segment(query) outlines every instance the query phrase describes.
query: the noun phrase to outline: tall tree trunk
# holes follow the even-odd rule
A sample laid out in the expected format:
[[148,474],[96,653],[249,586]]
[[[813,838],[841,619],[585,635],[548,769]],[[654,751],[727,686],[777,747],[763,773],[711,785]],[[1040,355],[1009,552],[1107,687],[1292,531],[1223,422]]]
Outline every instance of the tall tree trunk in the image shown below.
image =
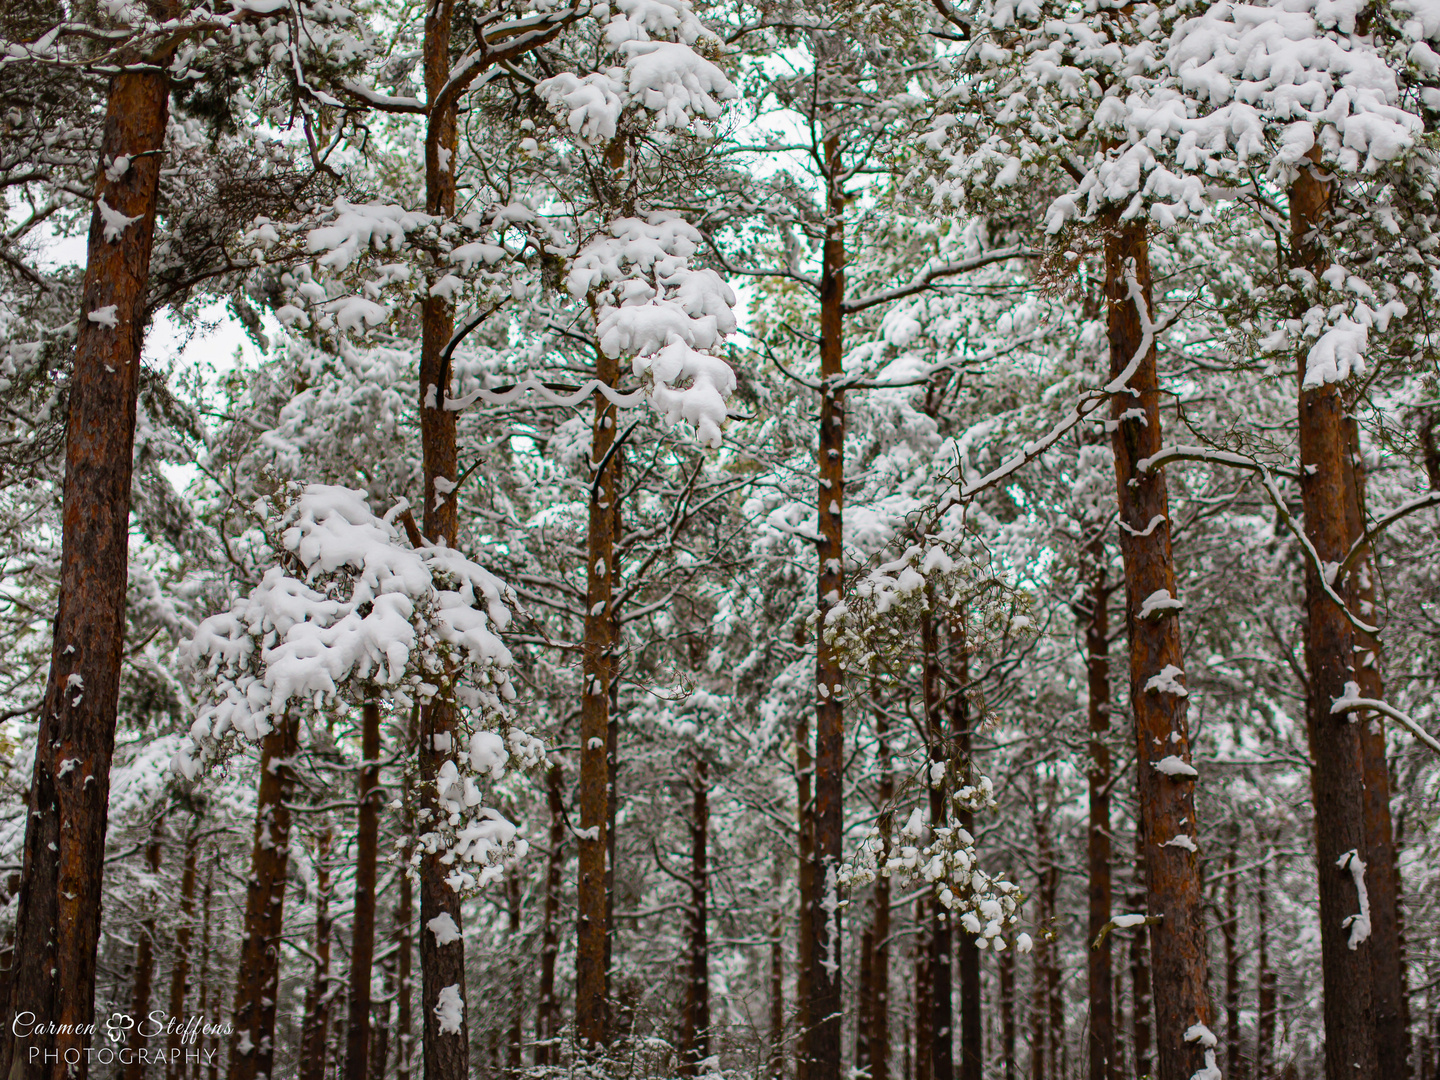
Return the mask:
[[770,949],[769,1024],[769,1039],[770,1053],[767,1074],[771,1080],[783,1080],[785,1073],[785,1023],[784,968],[785,907],[780,901],[784,894],[784,864],[777,857],[772,878],[772,895],[776,905],[772,916]]
[[1086,547],[1089,595],[1080,615],[1085,635],[1091,761],[1088,779],[1089,826],[1087,836],[1088,885],[1088,918],[1087,937],[1089,1025],[1088,1062],[1090,1080],[1117,1080],[1119,1073],[1115,1038],[1112,935],[1106,934],[1096,943],[1112,914],[1112,849],[1110,800],[1111,764],[1107,738],[1110,726],[1111,696],[1109,669],[1108,607],[1111,590],[1107,580],[1105,540],[1100,532]]
[[331,918],[329,913],[330,875],[329,861],[333,842],[333,825],[326,824],[318,839],[315,854],[316,879],[315,920],[313,951],[315,958],[313,980],[306,992],[300,1060],[300,1080],[324,1080],[330,1021],[330,978]]
[[142,901],[145,914],[142,918],[135,956],[132,990],[131,1014],[135,1022],[127,1033],[127,1048],[130,1052],[130,1060],[124,1068],[124,1080],[142,1080],[147,1070],[144,1060],[136,1051],[146,1048],[148,1040],[140,1034],[143,1021],[149,1016],[152,981],[154,972],[156,927],[155,912],[160,902],[155,880],[160,865],[165,824],[163,816],[155,822],[146,849],[145,860],[150,879]]
[[709,1000],[708,910],[707,903],[709,878],[707,856],[709,817],[708,803],[709,783],[708,761],[697,755],[694,765],[692,788],[691,855],[689,909],[689,957],[690,969],[683,1026],[681,1076],[695,1076],[699,1065],[709,1054],[710,1005]]
[[[811,958],[809,1080],[839,1080],[841,1067],[842,941],[838,879],[842,855],[844,746],[842,659],[821,633],[817,639],[814,839],[813,950]],[[845,411],[844,391],[838,384],[843,373],[844,219],[843,169],[838,136],[832,133],[825,137],[826,221],[822,252],[820,295],[820,373],[822,385],[819,415],[817,508],[819,520],[817,603],[818,626],[824,627],[827,614],[843,593],[843,534]]]
[[[512,975],[509,988],[513,996],[509,1004],[511,1017],[506,1043],[506,1075],[512,1079],[518,1076],[522,1067],[524,990],[526,979],[525,963],[518,958],[512,966]],[[506,877],[508,931],[517,956],[520,952],[522,928],[522,886],[519,872],[512,870]]]
[[549,848],[542,920],[542,945],[536,1023],[536,1046],[533,1062],[538,1069],[558,1062],[558,1048],[553,1045],[559,1034],[558,1011],[555,999],[555,975],[559,944],[559,912],[564,861],[565,828],[561,766],[552,762],[546,772],[547,803],[550,815]]
[[1162,449],[1155,342],[1147,337],[1131,284],[1137,289],[1146,320],[1153,318],[1152,281],[1144,222],[1121,222],[1118,208],[1106,215],[1105,270],[1111,379],[1120,377],[1139,359],[1123,390],[1112,396],[1113,448],[1116,469],[1121,548],[1125,570],[1130,668],[1130,698],[1136,721],[1137,782],[1146,843],[1146,878],[1149,914],[1160,919],[1150,927],[1157,1027],[1158,1080],[1188,1080],[1206,1064],[1202,1041],[1185,1039],[1196,1024],[1209,1026],[1212,1016],[1207,992],[1208,960],[1195,838],[1198,833],[1192,774],[1156,766],[1167,758],[1188,765],[1190,757],[1185,690],[1181,684],[1183,658],[1164,473],[1139,471],[1137,463]]
[[[11,1016],[19,1009],[34,1014],[33,1034],[27,1041],[24,1077],[84,1078],[88,1073],[86,1028],[94,1018],[95,971],[102,903],[101,886],[124,630],[131,477],[139,375],[158,186],[169,101],[168,56],[151,59],[122,55],[110,83],[96,177],[72,373],[69,380],[59,596],[50,666],[35,747],[15,934],[17,963],[0,1052],[0,1075],[11,1076]],[[132,220],[118,231],[106,222],[102,208]],[[111,167],[120,158],[131,162],[123,172]]]
[[371,1006],[371,984],[374,952],[378,845],[378,817],[382,794],[380,787],[380,706],[378,702],[366,702],[362,708],[362,763],[357,775],[357,819],[356,856],[345,1068],[345,1080],[367,1080],[369,1069]]
[[[1407,1080],[1410,1075],[1411,1042],[1406,1013],[1405,971],[1400,947],[1397,884],[1397,851],[1390,805],[1390,780],[1382,715],[1365,713],[1356,718],[1362,758],[1367,892],[1370,906],[1371,932],[1369,944],[1375,1008],[1375,1043],[1380,1077]],[[1381,663],[1381,643],[1375,635],[1355,629],[1355,677],[1364,698],[1383,701],[1384,691]],[[1366,513],[1366,470],[1357,424],[1351,416],[1346,421],[1355,497],[1351,502],[1346,549],[1364,534]],[[1361,620],[1373,624],[1377,619],[1376,565],[1368,545],[1358,562],[1350,587]]]
[[1017,1058],[1016,994],[1014,948],[1008,948],[999,954],[998,963],[999,999],[1001,1034],[1001,1054],[1004,1080],[1019,1080],[1020,1073]]
[[930,922],[927,916],[927,902],[920,898],[915,905],[914,982],[913,986],[915,1039],[914,1044],[915,1074],[916,1080],[933,1080],[932,1073],[933,1021],[934,1013],[929,1000],[932,989],[929,937]]
[[870,1042],[873,1026],[874,978],[874,926],[869,926],[862,932],[860,946],[860,967],[856,1009],[854,1062],[856,1075],[871,1077],[871,1049]]
[[[1036,893],[1035,934],[1032,956],[1030,1019],[1030,1080],[1047,1080],[1053,1068],[1047,1069],[1047,1049],[1053,1041],[1049,1034],[1048,979],[1050,943],[1049,934],[1054,914],[1047,904],[1051,895],[1048,885],[1053,859],[1049,829],[1050,802],[1042,807],[1041,782],[1036,777],[1032,811],[1038,869]],[[1046,782],[1045,788],[1048,795],[1049,786]]]
[[244,926],[236,984],[233,1030],[230,1043],[230,1080],[256,1080],[257,1075],[273,1076],[274,1036],[291,820],[287,801],[294,782],[292,759],[298,750],[298,721],[288,713],[262,741],[261,771]]
[[1044,968],[1046,1000],[1049,1012],[1048,1028],[1050,1075],[1057,1080],[1068,1075],[1066,1056],[1069,1047],[1066,1038],[1066,1023],[1060,979],[1061,971],[1061,956],[1058,938],[1057,903],[1059,880],[1059,867],[1052,847],[1045,880],[1043,906],[1048,915],[1054,937],[1047,942],[1044,954]]
[[1267,858],[1258,867],[1257,902],[1257,1029],[1254,1072],[1255,1080],[1271,1080],[1271,1055],[1275,1041],[1276,998],[1275,975],[1269,963],[1269,892]]
[[796,728],[796,776],[797,790],[798,866],[797,875],[798,895],[796,990],[796,1080],[809,1080],[809,1050],[812,958],[814,949],[813,919],[815,896],[813,769],[808,715],[802,711]]
[[384,996],[381,1000],[373,1000],[371,1004],[370,1036],[367,1052],[367,1080],[384,1080],[388,1062],[391,1024],[390,1020],[391,1000],[396,992],[395,958],[391,956],[383,962]]
[[[891,881],[888,874],[882,874],[875,882],[873,894],[873,916],[874,950],[872,963],[874,990],[870,1032],[871,1080],[890,1080],[889,1067],[891,1049],[889,1005],[891,913]],[[888,720],[883,711],[877,708],[875,720],[877,755],[880,771],[877,792],[880,807],[881,861],[887,860],[891,849],[892,807],[895,797],[894,776],[890,760]]]
[[[928,938],[930,949],[928,969],[931,974],[929,1004],[932,1013],[930,1024],[932,1038],[930,1070],[932,1080],[953,1080],[953,981],[951,968],[952,932],[947,909],[936,900],[926,903],[931,919]],[[933,615],[928,611],[922,618],[921,630],[923,663],[922,686],[928,744],[927,783],[931,830],[938,830],[949,826],[946,810],[948,784],[935,780],[934,769],[945,769],[949,757],[940,704],[940,666],[938,629]]]
[[[195,921],[194,897],[198,866],[199,845],[198,832],[198,814],[187,836],[181,881],[180,902],[180,920],[176,928],[169,995],[168,1017],[183,1021],[187,1015],[186,1006],[190,988],[190,953]],[[167,1034],[166,1080],[182,1080],[186,1072],[186,1051],[198,1049],[198,1042],[187,1045],[183,1040],[183,1030]]]
[[[1130,951],[1132,989],[1132,1031],[1135,1075],[1142,1077],[1150,1075],[1152,1042],[1152,983],[1149,959],[1149,935],[1141,928],[1136,930],[1131,940]],[[1130,911],[1139,912],[1147,901],[1143,886],[1145,858],[1143,822],[1139,822],[1136,827],[1135,890],[1129,898]]]
[[[201,950],[198,970],[200,987],[199,1012],[205,1023],[214,1024],[220,1019],[218,1015],[211,1018],[212,1000],[218,1008],[221,997],[218,991],[212,994],[212,977],[211,952],[214,873],[218,852],[212,850],[207,861],[207,870],[201,905]],[[219,1043],[217,1038],[202,1034],[199,1044],[202,1060],[194,1062],[194,1068],[189,1074],[193,1080],[199,1080],[204,1062],[219,1062]]]
[[[597,391],[592,431],[591,461],[605,466],[592,480],[587,547],[587,588],[581,717],[580,812],[577,955],[576,962],[576,1035],[582,1047],[597,1048],[604,1044],[608,1032],[607,965],[609,930],[607,915],[607,866],[610,780],[609,727],[610,691],[615,659],[614,577],[611,572],[614,559],[616,513],[620,496],[617,473],[620,454],[611,452],[615,437],[616,407]],[[600,381],[612,387],[618,381],[618,362],[596,350],[596,374]]]
[[[1356,939],[1349,925],[1361,906],[1356,879],[1365,872],[1366,813],[1359,726],[1350,715],[1331,715],[1332,702],[1344,695],[1346,684],[1354,679],[1355,634],[1343,610],[1328,596],[1318,568],[1306,557],[1305,651],[1308,671],[1307,718],[1312,759],[1311,782],[1317,841],[1324,1010],[1326,1076],[1328,1080],[1375,1075],[1377,1066],[1371,944]],[[1300,388],[1298,401],[1301,489],[1306,537],[1322,564],[1339,563],[1347,552],[1354,494],[1345,406],[1335,383],[1305,388],[1306,356],[1302,351],[1298,358]],[[1329,215],[1333,184],[1319,175],[1319,165],[1305,164],[1290,187],[1291,267],[1318,277],[1329,265],[1318,239]],[[1366,885],[1373,887],[1377,875],[1370,874]],[[1335,581],[1336,589],[1348,589],[1345,582]]]
[[[958,965],[959,969],[961,1046],[960,1080],[983,1080],[983,1005],[981,995],[981,954],[975,937],[961,928],[958,932]],[[951,729],[967,783],[975,779],[972,758],[973,749],[969,700],[968,658],[963,624],[958,621],[951,624],[952,646],[956,652],[954,673],[957,687],[952,697]],[[974,811],[965,808],[957,811],[958,826],[975,836]]]
[[[619,629],[612,600],[611,657],[608,712],[606,726],[606,771],[605,887],[604,999],[607,1004],[606,1019],[606,1042],[628,1033],[633,1026],[633,1011],[626,1006],[613,1010],[612,976],[614,969],[613,957],[619,928],[614,915],[616,897],[618,788],[618,653]],[[621,484],[621,457],[618,451],[615,455],[614,487],[617,493],[613,509],[612,538],[617,545],[621,537],[619,492]],[[611,560],[612,595],[618,594],[621,589],[617,571],[621,559]]]
[[[397,972],[397,1004],[395,1029],[397,1048],[396,1080],[408,1080],[412,1074],[414,1061],[413,1018],[413,937],[414,927],[413,888],[409,874],[401,872],[399,884],[399,894],[396,912]],[[409,866],[409,851],[406,847],[402,852],[401,867]]]
[[1238,827],[1232,836],[1231,846],[1226,858],[1226,876],[1224,886],[1224,919],[1222,927],[1224,962],[1226,1017],[1226,1075],[1239,1080],[1241,1073],[1240,1006],[1239,960],[1237,950],[1237,939],[1239,920],[1237,893],[1236,848],[1238,841]]

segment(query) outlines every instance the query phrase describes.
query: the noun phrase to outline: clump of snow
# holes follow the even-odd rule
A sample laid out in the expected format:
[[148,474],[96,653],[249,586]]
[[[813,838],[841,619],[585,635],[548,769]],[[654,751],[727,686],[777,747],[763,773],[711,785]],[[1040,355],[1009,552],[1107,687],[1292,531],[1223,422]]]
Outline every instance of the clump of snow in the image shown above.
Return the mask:
[[1341,926],[1350,928],[1348,947],[1352,951],[1369,938],[1371,931],[1370,905],[1364,878],[1366,864],[1354,849],[1342,855],[1336,863],[1341,870],[1349,870],[1356,889],[1359,906],[1359,912],[1346,918]]
[[1193,838],[1187,834],[1178,834],[1174,837],[1160,846],[1172,846],[1182,848],[1193,853],[1198,853],[1198,848]]
[[1190,1080],[1223,1080],[1222,1075],[1216,1063],[1216,1048],[1219,1040],[1205,1024],[1194,1024],[1185,1032],[1184,1039],[1186,1043],[1199,1043],[1204,1051],[1205,1064],[1192,1076]]
[[135,222],[140,220],[140,215],[128,216],[109,206],[101,195],[95,203],[104,225],[103,232],[104,241],[113,243],[118,241],[126,228]]
[[[1145,599],[1138,614],[1138,619],[1145,620],[1155,618],[1170,612],[1178,612],[1183,609],[1183,602],[1171,595],[1168,590],[1162,589],[1154,592]],[[1157,522],[1152,521],[1151,525],[1152,529]]]
[[1148,916],[1144,914],[1120,914],[1112,917],[1111,922],[1118,929],[1127,929],[1146,924]]
[[1152,763],[1153,767],[1165,775],[1173,777],[1198,778],[1198,771],[1191,765],[1178,756],[1174,755],[1169,755]]
[[426,927],[434,935],[437,946],[443,947],[461,939],[462,935],[459,928],[449,913],[443,912],[441,914],[433,918],[426,923]]
[[118,328],[118,306],[113,304],[98,308],[88,313],[88,320],[93,323],[99,324],[111,329]]
[[464,1020],[464,1003],[460,986],[455,984],[441,988],[434,1011],[439,1020],[439,1033],[444,1034],[460,1034]]
[[1146,683],[1144,688],[1146,693],[1167,693],[1182,698],[1188,697],[1188,690],[1176,680],[1184,675],[1183,670],[1172,664],[1164,667],[1160,673],[1150,678]]

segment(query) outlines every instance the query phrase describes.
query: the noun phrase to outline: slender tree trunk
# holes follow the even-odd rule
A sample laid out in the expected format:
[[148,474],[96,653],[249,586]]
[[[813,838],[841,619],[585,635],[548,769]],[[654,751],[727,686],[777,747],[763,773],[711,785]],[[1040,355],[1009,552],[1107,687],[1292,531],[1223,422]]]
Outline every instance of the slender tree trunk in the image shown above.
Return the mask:
[[[628,1035],[633,1026],[633,1011],[627,1004],[613,1009],[612,977],[614,970],[613,958],[619,929],[614,913],[616,895],[618,787],[618,652],[619,630],[615,615],[615,603],[612,602],[611,654],[612,658],[609,689],[609,710],[606,723],[607,819],[605,834],[606,859],[605,868],[605,886],[604,999],[606,1003],[607,1043],[618,1036]],[[621,458],[619,452],[615,456],[614,486],[617,493],[612,526],[612,536],[616,544],[621,539],[619,493],[621,486]],[[619,594],[620,588],[617,571],[620,557],[612,560],[612,595]]]
[[855,1043],[854,1060],[856,1075],[871,1077],[871,1050],[870,1041],[873,1025],[874,979],[874,929],[871,925],[862,932],[860,947],[860,967],[855,1026]]
[[[1137,1076],[1144,1077],[1151,1075],[1152,1025],[1152,1007],[1151,973],[1149,961],[1149,937],[1143,928],[1138,928],[1131,939],[1130,952],[1132,988],[1132,1028],[1134,1055],[1134,1069]],[[1145,846],[1143,836],[1143,821],[1136,828],[1135,890],[1130,896],[1130,910],[1140,912],[1147,901],[1143,887]]]
[[933,1080],[932,1068],[933,1028],[934,1013],[929,1001],[932,990],[931,953],[928,938],[930,922],[927,916],[927,902],[923,899],[916,901],[915,909],[914,982],[914,1018],[915,1032],[914,1051],[916,1080]]
[[1190,757],[1185,690],[1181,684],[1183,658],[1164,471],[1140,472],[1137,463],[1162,449],[1155,342],[1146,338],[1139,304],[1146,320],[1153,317],[1152,284],[1144,222],[1121,223],[1119,209],[1109,212],[1105,242],[1105,270],[1111,379],[1121,376],[1139,358],[1122,391],[1112,396],[1113,447],[1117,478],[1121,548],[1125,569],[1130,667],[1130,698],[1136,719],[1137,782],[1146,843],[1146,878],[1149,914],[1161,917],[1149,929],[1153,956],[1159,1080],[1188,1080],[1206,1064],[1201,1040],[1185,1041],[1195,1024],[1209,1026],[1212,1016],[1207,992],[1208,960],[1195,838],[1198,833],[1192,774],[1156,766],[1167,758],[1188,765]]
[[315,960],[313,980],[306,993],[300,1061],[300,1080],[324,1080],[330,1015],[330,977],[331,921],[329,910],[330,876],[329,861],[333,840],[333,826],[327,824],[318,838],[315,856],[316,876],[315,920],[313,949]]
[[[817,642],[817,690],[815,766],[813,937],[808,1080],[839,1080],[841,1065],[842,941],[838,877],[842,856],[844,751],[843,680],[840,656],[821,634]],[[827,211],[822,253],[820,300],[820,374],[822,382],[818,435],[819,477],[817,504],[819,522],[817,612],[820,627],[843,592],[843,534],[845,411],[844,392],[837,384],[843,373],[844,219],[843,173],[838,135],[828,134],[824,143]]]
[[1087,546],[1087,572],[1090,578],[1087,608],[1080,612],[1085,633],[1090,741],[1088,857],[1088,917],[1087,938],[1089,1021],[1088,1063],[1090,1080],[1118,1080],[1119,1064],[1115,1055],[1115,1036],[1112,937],[1109,933],[1095,945],[1112,913],[1112,849],[1110,801],[1111,763],[1107,738],[1110,726],[1111,698],[1109,671],[1108,605],[1111,589],[1107,581],[1104,534],[1098,534]]
[[[32,1012],[35,1021],[22,1065],[23,1077],[83,1078],[88,1074],[86,1029],[94,1017],[95,971],[102,903],[101,886],[124,630],[131,479],[137,397],[158,184],[169,105],[168,56],[150,60],[122,55],[110,84],[94,188],[97,204],[91,218],[72,372],[69,379],[59,601],[54,623],[51,661],[35,748],[15,935],[17,963],[0,1052],[0,1075],[10,1076],[11,1022],[15,1010]],[[102,216],[102,207],[132,220],[118,231]],[[123,172],[111,167],[118,158],[131,162]]]
[[160,817],[155,823],[146,849],[145,862],[151,881],[145,891],[147,895],[143,902],[145,914],[141,921],[135,956],[132,995],[131,1014],[136,1024],[127,1031],[127,1048],[130,1052],[130,1060],[124,1068],[124,1080],[142,1080],[147,1070],[143,1059],[136,1052],[147,1047],[148,1040],[140,1033],[143,1021],[150,1014],[150,1001],[155,959],[156,929],[155,911],[160,901],[156,888],[155,878],[159,870],[165,826],[164,818]]
[[1269,963],[1269,902],[1268,861],[1262,861],[1258,869],[1257,901],[1257,1029],[1254,1076],[1256,1080],[1271,1080],[1271,1057],[1275,1036],[1276,1004],[1275,975]]
[[533,1062],[538,1069],[559,1062],[553,1042],[558,1038],[559,1027],[555,991],[555,976],[559,942],[559,917],[564,859],[565,830],[561,766],[553,762],[546,772],[546,787],[548,807],[550,814],[549,849],[542,921],[542,946],[536,1024],[536,1047]]
[[[1359,726],[1351,715],[1331,715],[1331,706],[1354,678],[1355,634],[1343,611],[1327,594],[1319,572],[1308,557],[1305,561],[1306,600],[1305,649],[1308,671],[1307,718],[1310,740],[1319,883],[1326,1070],[1328,1080],[1375,1075],[1377,1066],[1371,944],[1352,939],[1351,918],[1361,909],[1355,876],[1364,873],[1366,811]],[[1347,551],[1354,493],[1345,407],[1336,384],[1305,388],[1306,356],[1298,356],[1300,387],[1298,406],[1302,497],[1306,538],[1322,563],[1339,563]],[[1292,266],[1318,277],[1329,265],[1318,240],[1329,214],[1333,185],[1307,162],[1290,187]],[[1373,887],[1377,875],[1367,875],[1367,887]]]
[[[181,881],[180,902],[180,919],[176,929],[169,995],[168,1017],[184,1022],[190,987],[190,953],[194,930],[194,895],[197,876],[199,851],[198,816],[187,836]],[[186,1050],[196,1050],[198,1043],[186,1044],[183,1040],[183,1031],[176,1031],[167,1035],[166,1080],[183,1080],[186,1072]]]
[[796,1080],[809,1080],[809,1051],[812,959],[814,948],[813,918],[815,898],[814,809],[812,788],[813,770],[808,715],[802,712],[797,723],[796,738],[796,768],[798,824],[798,902],[796,998]]
[[261,743],[261,772],[244,927],[236,983],[233,1030],[230,1043],[230,1080],[256,1080],[257,1075],[273,1076],[275,1018],[278,993],[281,939],[288,862],[291,816],[287,802],[294,780],[292,760],[298,750],[298,722],[287,714]]
[[709,787],[708,762],[702,757],[696,756],[692,786],[691,857],[689,911],[689,953],[690,973],[685,1012],[682,1046],[681,1076],[695,1076],[699,1065],[709,1054],[709,1030],[710,1026],[708,924],[707,896],[709,880],[707,854],[709,819],[708,799]]
[[[212,1000],[217,1007],[221,997],[217,990],[212,996],[212,979],[211,950],[214,871],[219,852],[212,850],[207,861],[207,870],[201,905],[201,950],[198,969],[200,987],[199,1012],[204,1024],[217,1024],[221,1017],[211,1014]],[[198,1044],[201,1050],[201,1060],[194,1062],[194,1069],[188,1072],[194,1080],[199,1080],[204,1062],[208,1061],[219,1062],[219,1043],[217,1038],[203,1034]]]
[[785,864],[777,857],[773,863],[772,884],[772,895],[775,905],[772,917],[770,951],[769,1035],[770,1051],[768,1075],[772,1080],[784,1080],[785,1069],[784,941],[786,924],[785,905],[780,901],[784,895]]
[[510,1023],[506,1041],[506,1075],[513,1080],[518,1076],[522,1067],[524,990],[526,981],[526,958],[520,958],[519,947],[522,941],[522,887],[519,870],[513,870],[506,875],[507,909],[508,930],[518,959],[513,963],[509,987],[512,997],[509,1003]]
[[1055,938],[1047,942],[1044,958],[1045,991],[1049,1015],[1048,1027],[1050,1075],[1057,1080],[1068,1075],[1065,1057],[1068,1046],[1066,1038],[1066,1026],[1060,980],[1061,970],[1061,958],[1058,937],[1057,904],[1059,869],[1052,846],[1045,881],[1044,909],[1048,914]]
[[[961,1046],[960,1080],[983,1080],[984,1057],[983,1036],[983,1005],[981,995],[981,955],[975,937],[960,928],[958,932],[958,965],[959,969]],[[957,621],[951,625],[952,644],[956,651],[955,676],[958,688],[953,694],[951,728],[967,782],[975,780],[972,759],[973,750],[968,691],[969,680],[965,638],[962,624]],[[959,809],[957,816],[957,824],[973,836],[976,831],[973,810]]]
[[[882,874],[875,882],[873,894],[873,915],[874,951],[872,960],[874,989],[870,1032],[871,1080],[890,1080],[889,1066],[891,1050],[889,1005],[891,913],[891,881],[888,874]],[[882,863],[890,855],[892,820],[890,815],[895,796],[893,771],[891,767],[888,740],[888,718],[877,708],[875,722],[877,741],[877,755],[880,771],[877,793],[882,815],[880,821]]]
[[382,794],[380,787],[380,707],[378,702],[367,702],[362,709],[362,763],[357,775],[357,817],[356,860],[345,1064],[345,1080],[367,1080],[369,1069],[371,1006],[371,984],[374,952],[378,845],[378,817]]
[[1239,917],[1237,893],[1236,854],[1238,827],[1232,837],[1232,845],[1226,857],[1227,874],[1224,885],[1224,920],[1222,928],[1224,959],[1226,1018],[1226,1075],[1239,1080],[1241,1072],[1240,1000],[1239,963],[1237,948]]
[[1020,1075],[1017,1054],[1016,998],[1014,949],[1008,948],[999,954],[998,962],[999,999],[1001,1031],[1001,1054],[1004,1080],[1019,1080]]
[[[395,1030],[397,1046],[396,1080],[408,1080],[412,1074],[414,1061],[413,1028],[413,938],[414,926],[413,887],[408,873],[402,873],[399,882],[399,894],[396,913],[397,969],[397,1005]],[[408,851],[402,848],[402,866],[409,866]]]
[[[1031,999],[1030,1008],[1030,1080],[1047,1080],[1053,1068],[1047,1069],[1047,1049],[1053,1041],[1049,1034],[1048,979],[1050,942],[1049,935],[1054,913],[1048,905],[1051,895],[1048,885],[1053,858],[1049,830],[1049,816],[1051,812],[1049,801],[1042,807],[1041,783],[1037,777],[1032,812],[1038,869],[1036,893],[1035,934],[1032,955]],[[1051,786],[1047,782],[1044,786],[1047,795]]]
[[[951,969],[952,933],[947,910],[937,901],[926,903],[931,919],[929,934],[930,953],[928,967],[932,977],[928,1001],[932,1012],[930,1024],[932,1038],[930,1070],[932,1080],[953,1080],[953,981]],[[940,707],[940,666],[938,629],[933,615],[928,612],[922,617],[921,631],[923,664],[922,685],[928,744],[927,783],[931,830],[948,827],[946,808],[948,785],[943,781],[936,783],[933,772],[937,766],[944,770],[949,756]]]
[[[1390,804],[1390,782],[1383,719],[1380,714],[1364,714],[1355,718],[1361,748],[1365,818],[1366,881],[1372,929],[1369,944],[1375,1008],[1375,1043],[1380,1076],[1402,1080],[1410,1076],[1411,1042],[1405,1007],[1405,974],[1399,939],[1397,873],[1390,872],[1397,864],[1395,839]],[[1355,677],[1363,697],[1383,701],[1384,691],[1381,663],[1381,642],[1374,635],[1355,629]],[[1346,421],[1355,496],[1351,504],[1346,549],[1364,534],[1366,509],[1366,470],[1356,421],[1350,416]],[[1360,619],[1373,625],[1378,617],[1375,560],[1367,545],[1350,584]]]
[[384,998],[371,1003],[370,1037],[367,1052],[367,1080],[384,1080],[388,1062],[391,1024],[390,1020],[391,1000],[396,992],[395,958],[386,958],[382,965],[384,984]]

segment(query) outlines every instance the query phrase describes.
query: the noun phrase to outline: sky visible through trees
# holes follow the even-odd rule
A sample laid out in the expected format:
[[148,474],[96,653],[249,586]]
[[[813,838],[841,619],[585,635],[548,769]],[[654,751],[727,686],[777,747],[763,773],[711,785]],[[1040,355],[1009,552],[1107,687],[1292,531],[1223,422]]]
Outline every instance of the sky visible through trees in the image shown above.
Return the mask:
[[1440,350],[1440,4],[1433,0],[966,0],[500,0],[101,0],[11,0],[0,17],[0,1077],[195,1080],[623,1080],[1440,1080]]

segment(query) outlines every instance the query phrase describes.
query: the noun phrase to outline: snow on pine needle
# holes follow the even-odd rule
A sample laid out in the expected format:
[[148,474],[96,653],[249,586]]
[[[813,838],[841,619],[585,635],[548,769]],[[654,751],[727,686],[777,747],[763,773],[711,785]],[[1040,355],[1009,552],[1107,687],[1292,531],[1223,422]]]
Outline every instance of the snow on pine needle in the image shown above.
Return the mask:
[[461,727],[436,781],[444,819],[418,841],[422,848],[446,847],[454,854],[453,887],[466,891],[499,875],[502,861],[525,853],[514,826],[483,803],[482,786],[501,779],[512,762],[526,769],[543,758],[543,743],[512,724],[508,706],[515,693],[510,677],[511,655],[499,636],[510,620],[502,582],[462,553],[438,543],[410,548],[393,520],[403,504],[384,518],[374,514],[364,493],[337,485],[290,485],[257,506],[275,560],[256,587],[201,623],[185,650],[207,684],[198,715],[172,762],[172,769],[193,780],[210,757],[237,735],[258,742],[288,713],[321,715],[381,698],[400,710],[448,699],[460,705]]

